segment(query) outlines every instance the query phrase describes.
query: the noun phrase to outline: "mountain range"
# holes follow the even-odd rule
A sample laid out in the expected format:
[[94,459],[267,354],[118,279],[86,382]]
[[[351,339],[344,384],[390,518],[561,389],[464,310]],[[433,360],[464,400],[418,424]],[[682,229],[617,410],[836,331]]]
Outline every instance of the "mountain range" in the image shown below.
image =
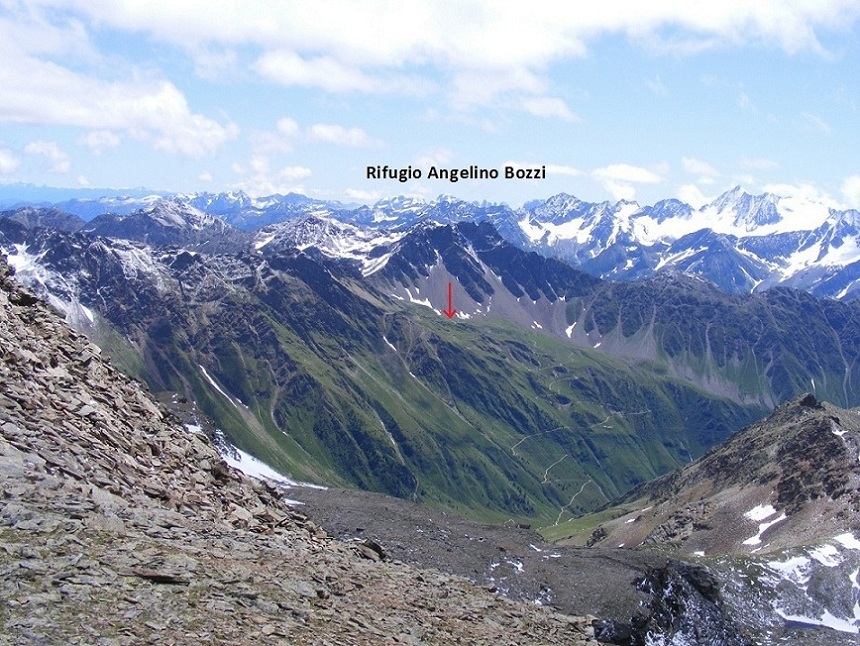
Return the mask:
[[460,577],[393,562],[375,541],[337,541],[292,503],[285,501],[285,487],[248,478],[228,466],[199,426],[187,425],[150,395],[143,385],[120,373],[85,336],[73,331],[46,304],[11,280],[9,267],[0,259],[0,537],[1,642],[10,644],[143,643],[199,644],[448,643],[493,644],[503,637],[507,643],[534,644],[536,639],[574,645],[594,643],[593,617],[573,617],[533,603],[515,602]]
[[[650,207],[618,203],[612,215],[570,197],[529,204],[511,220],[498,205],[470,205],[447,197],[428,204],[400,197],[369,207],[337,207],[296,195],[267,204],[239,195],[158,197],[127,211],[80,217],[58,206],[24,206],[0,213],[0,246],[19,281],[48,302],[95,344],[89,346],[47,319],[34,296],[3,279],[4,300],[4,435],[17,451],[36,451],[51,471],[107,488],[104,458],[121,474],[114,496],[146,495],[190,514],[190,502],[170,496],[172,477],[190,492],[231,477],[197,440],[182,440],[155,423],[165,415],[132,385],[119,385],[108,395],[97,389],[117,372],[97,356],[103,353],[183,414],[190,434],[207,429],[234,463],[265,460],[269,476],[381,492],[435,506],[443,520],[452,509],[484,521],[540,526],[545,537],[590,549],[629,550],[642,610],[630,618],[615,614],[592,631],[602,641],[620,644],[697,641],[744,645],[753,639],[842,644],[810,626],[857,633],[860,617],[858,494],[858,402],[860,303],[847,292],[838,300],[784,285],[728,290],[696,271],[656,270],[634,280],[605,280],[535,242],[586,227],[597,258],[636,260],[635,248],[617,246],[653,221],[684,236],[720,237],[726,248],[695,265],[745,276],[729,251],[789,235],[797,203],[735,190],[701,211],[673,202]],[[559,594],[560,579],[509,585],[527,567],[550,572],[543,543],[533,543],[481,567],[494,590],[521,591],[545,602],[564,599],[568,611],[580,608],[575,595]],[[240,483],[217,516],[272,532],[286,512]],[[80,446],[72,449],[57,430],[46,435],[61,451],[34,444],[35,409],[48,411],[49,430],[66,424]],[[544,233],[527,244],[511,242],[529,210]],[[209,464],[199,473],[165,455],[174,444]],[[145,573],[185,581],[187,569],[150,560]],[[354,549],[371,561],[386,556],[377,535]],[[44,348],[47,331],[73,339],[77,349]],[[683,226],[707,218],[715,229],[682,234]],[[830,251],[853,243],[833,231],[825,244]],[[230,204],[242,202],[245,221],[229,216]],[[852,212],[828,212],[826,218],[846,224]],[[93,500],[111,510],[117,503],[99,492]],[[553,212],[592,214],[553,222]],[[605,586],[615,594],[631,583],[614,580]],[[15,506],[14,527],[30,528]],[[371,518],[345,531],[363,533]],[[85,434],[65,417],[80,416]],[[98,527],[118,528],[112,520],[98,520]],[[655,238],[646,256],[664,244]],[[42,332],[26,331],[30,319]]]
[[[0,589],[4,590],[3,626],[6,636],[23,642],[128,641],[298,643],[403,641],[493,643],[502,638],[509,643],[716,644],[851,644],[860,628],[857,453],[860,442],[858,412],[821,403],[806,393],[684,468],[627,492],[596,514],[554,525],[558,533],[591,522],[590,542],[640,541],[642,548],[622,543],[612,549],[551,547],[522,528],[508,531],[381,499],[304,487],[275,475],[254,483],[226,466],[199,424],[185,424],[104,358],[102,349],[70,329],[32,293],[11,282],[9,268],[0,260],[0,478],[4,494],[0,506]],[[302,497],[327,497],[348,532],[366,535],[335,540],[284,495]],[[388,550],[413,562],[422,553],[444,570],[421,570],[392,558]],[[556,606],[602,609],[602,619],[558,613]],[[531,604],[502,599],[539,590]],[[490,584],[475,585],[480,568],[485,568]],[[169,397],[176,412],[187,405],[174,394]]]
[[[759,294],[727,294],[703,279],[672,273],[637,282],[608,282],[506,241],[490,220],[441,223],[429,215],[391,229],[365,226],[381,216],[368,208],[363,226],[312,213],[245,232],[181,199],[164,199],[126,215],[104,214],[86,222],[53,207],[16,209],[0,216],[0,243],[19,279],[43,296],[153,390],[175,392],[197,403],[234,444],[297,479],[354,486],[451,507],[484,517],[552,523],[595,508],[643,482],[691,460],[782,401],[810,389],[840,405],[858,405],[860,321],[855,300],[832,301],[780,286]],[[456,314],[451,321],[442,315],[449,284]],[[404,211],[417,205],[400,199]]]
[[[49,195],[50,206],[88,220],[107,214],[122,216],[151,207],[164,199],[176,200],[226,221],[241,230],[256,231],[266,226],[312,216],[358,226],[367,235],[369,230],[399,230],[424,219],[444,223],[490,221],[503,238],[520,248],[563,260],[597,277],[628,282],[675,271],[702,278],[731,293],[759,292],[778,285],[794,287],[821,296],[846,299],[855,298],[860,274],[858,245],[860,216],[854,209],[841,210],[825,202],[799,196],[751,195],[738,186],[697,209],[672,197],[644,207],[633,201],[588,202],[564,193],[513,208],[503,204],[473,203],[444,195],[430,202],[408,197],[386,198],[371,206],[346,205],[293,194],[253,198],[241,192],[178,194],[168,198],[163,194],[75,198],[58,202]],[[40,205],[35,199],[19,205]]]

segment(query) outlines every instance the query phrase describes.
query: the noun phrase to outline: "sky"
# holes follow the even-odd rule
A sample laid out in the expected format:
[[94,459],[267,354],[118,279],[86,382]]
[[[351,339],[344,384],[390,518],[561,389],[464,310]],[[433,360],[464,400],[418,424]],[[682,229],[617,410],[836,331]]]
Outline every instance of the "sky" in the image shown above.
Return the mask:
[[[473,201],[504,202],[514,207],[563,192],[591,201],[628,199],[644,204],[675,196],[698,207],[737,184],[754,194],[802,195],[841,208],[860,208],[860,6],[856,0],[771,1],[729,0],[703,4],[669,0],[576,2],[482,0],[338,1],[243,0],[0,0],[0,184],[29,183],[54,187],[145,188],[166,191],[243,191],[253,196],[297,192],[320,199],[365,203],[400,194],[432,199],[443,193]],[[498,171],[498,179],[429,179],[430,170],[473,167]],[[368,166],[413,170],[409,180],[367,178]],[[505,166],[517,169],[544,168],[543,178],[505,179]]]

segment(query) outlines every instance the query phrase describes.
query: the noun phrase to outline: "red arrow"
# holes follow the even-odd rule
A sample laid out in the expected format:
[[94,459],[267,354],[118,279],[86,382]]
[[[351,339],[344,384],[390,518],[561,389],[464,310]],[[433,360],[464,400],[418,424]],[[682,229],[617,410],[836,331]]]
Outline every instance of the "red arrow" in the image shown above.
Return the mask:
[[442,313],[450,319],[454,317],[457,312],[453,307],[453,291],[452,284],[450,281],[448,284],[448,307],[446,310],[442,310]]

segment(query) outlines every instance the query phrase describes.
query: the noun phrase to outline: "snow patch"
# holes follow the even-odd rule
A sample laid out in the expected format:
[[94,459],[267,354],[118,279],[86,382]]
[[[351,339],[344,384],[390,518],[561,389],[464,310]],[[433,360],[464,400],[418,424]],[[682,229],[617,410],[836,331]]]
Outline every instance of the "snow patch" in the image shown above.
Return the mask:
[[754,521],[761,521],[775,514],[776,510],[771,504],[760,504],[747,512],[743,515],[747,518]]
[[811,560],[803,556],[796,556],[784,561],[773,561],[767,562],[767,566],[773,571],[779,574],[781,578],[789,580],[803,588],[808,584],[810,577],[808,571]]
[[759,545],[761,542],[761,537],[766,530],[772,526],[786,519],[788,517],[783,513],[778,517],[772,521],[761,523],[759,525],[759,531],[757,535],[747,539],[742,543],[745,545]]
[[825,567],[835,567],[842,563],[843,559],[838,549],[834,546],[829,544],[825,544],[814,549],[809,553],[811,558],[812,558]]
[[239,405],[223,390],[219,386],[209,374],[206,370],[202,365],[198,364],[204,376],[215,389],[222,395],[229,400],[232,405],[238,409]]
[[810,625],[820,626],[830,628],[842,632],[856,634],[860,633],[860,628],[857,624],[860,619],[859,607],[855,604],[855,610],[854,622],[834,616],[826,608],[820,617],[810,617],[803,615],[796,615],[788,613],[778,607],[774,609],[784,620]]
[[[288,487],[302,487],[325,490],[323,486],[295,481],[282,475],[266,463],[243,451],[229,444],[226,450],[222,453],[222,457],[228,465],[240,471],[247,476],[255,479],[268,481]],[[304,504],[297,501],[285,500],[290,504]]]
[[848,549],[855,550],[860,550],[860,541],[852,533],[848,532],[837,536],[833,539]]

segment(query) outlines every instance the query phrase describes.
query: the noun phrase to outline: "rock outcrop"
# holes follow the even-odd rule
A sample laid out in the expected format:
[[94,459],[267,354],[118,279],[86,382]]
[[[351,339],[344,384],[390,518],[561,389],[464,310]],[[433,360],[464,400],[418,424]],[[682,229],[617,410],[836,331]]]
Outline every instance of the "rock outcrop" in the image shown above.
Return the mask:
[[594,644],[592,618],[569,617],[538,606],[511,602],[456,577],[384,560],[373,546],[336,542],[305,516],[284,503],[278,489],[248,479],[227,467],[207,437],[187,430],[137,383],[116,370],[85,337],[71,330],[50,308],[12,282],[10,268],[0,259],[0,600],[0,631],[7,643],[70,644],[232,644],[525,643]]
[[619,500],[617,517],[600,525],[593,535],[595,545],[662,545],[687,553],[725,554],[771,552],[814,544],[849,531],[860,534],[860,463],[860,414],[819,401],[807,393],[777,408],[769,417],[748,427],[688,466],[641,485]]

